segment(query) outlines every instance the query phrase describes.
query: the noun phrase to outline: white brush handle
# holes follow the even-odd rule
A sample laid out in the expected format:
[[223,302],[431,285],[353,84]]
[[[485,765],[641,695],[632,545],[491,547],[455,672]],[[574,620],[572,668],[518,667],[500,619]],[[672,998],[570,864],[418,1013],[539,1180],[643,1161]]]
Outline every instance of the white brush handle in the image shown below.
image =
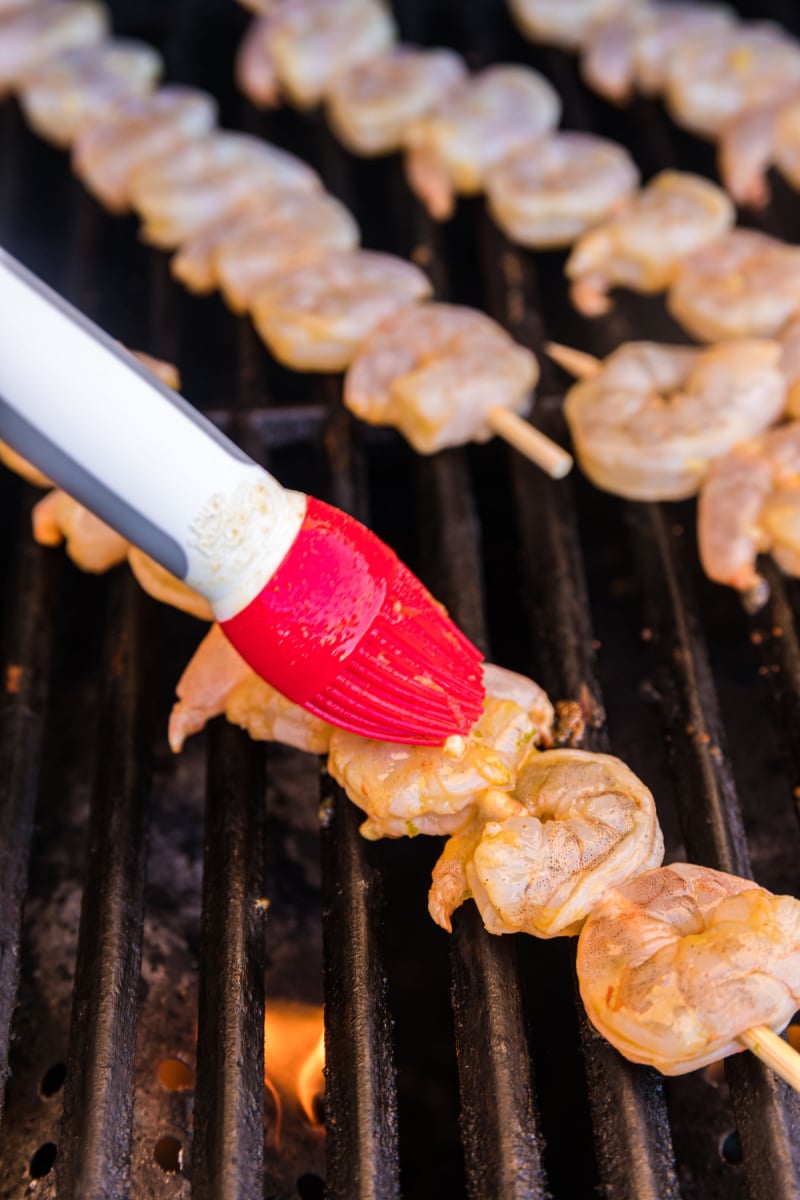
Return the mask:
[[0,437],[93,512],[208,599],[222,621],[235,614],[259,593],[294,541],[305,515],[305,496],[287,491],[179,396],[166,387],[112,339],[0,249]]

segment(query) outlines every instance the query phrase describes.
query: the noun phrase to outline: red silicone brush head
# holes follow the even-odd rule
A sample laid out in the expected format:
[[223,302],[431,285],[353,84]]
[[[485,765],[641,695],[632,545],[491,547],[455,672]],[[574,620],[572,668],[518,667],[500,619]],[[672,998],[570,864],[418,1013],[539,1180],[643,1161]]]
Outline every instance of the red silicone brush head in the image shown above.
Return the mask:
[[481,714],[484,695],[480,652],[465,638],[422,584],[380,539],[342,511],[309,498],[306,518],[288,554],[260,594],[241,612],[221,625],[240,654],[259,674],[290,699],[335,725],[367,737],[416,744],[439,744],[454,733],[466,733]]

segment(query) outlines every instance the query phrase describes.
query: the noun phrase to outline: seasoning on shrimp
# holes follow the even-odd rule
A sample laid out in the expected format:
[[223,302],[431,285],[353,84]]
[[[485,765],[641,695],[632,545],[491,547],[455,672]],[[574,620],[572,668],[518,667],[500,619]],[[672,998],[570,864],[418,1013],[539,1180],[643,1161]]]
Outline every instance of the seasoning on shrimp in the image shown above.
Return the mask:
[[265,107],[277,105],[284,94],[294,106],[307,109],[324,99],[334,81],[342,71],[389,48],[396,38],[395,25],[388,7],[379,0],[278,0],[266,8],[250,27],[238,51],[235,66],[237,84],[243,93],[256,104]]
[[331,252],[312,263],[297,267],[266,283],[251,304],[256,327],[271,351],[280,362],[300,370],[335,371],[345,369],[361,345],[379,324],[398,310],[423,299],[431,290],[428,278],[413,265],[391,255],[357,250],[350,252]]
[[515,243],[536,248],[568,246],[593,226],[612,215],[639,186],[639,171],[625,148],[609,140],[585,133],[566,132],[552,134],[522,147],[501,161],[486,180],[488,204],[495,221]]
[[211,222],[223,218],[256,191],[264,203],[268,194],[284,191],[304,193],[322,189],[316,173],[297,157],[256,137],[245,134],[215,131],[189,141],[171,153],[137,168],[131,173],[128,184],[132,205],[144,219],[142,235],[147,241],[160,246],[173,247]]
[[722,189],[698,176],[683,172],[663,171],[620,208],[618,212],[583,235],[576,244],[566,264],[566,273],[571,282],[570,295],[576,307],[585,315],[599,315],[610,310],[609,290],[619,285],[639,292],[656,292],[668,287],[676,276],[682,259],[719,237],[734,225],[735,211],[729,198]]
[[616,887],[662,862],[664,847],[652,793],[622,761],[608,755],[565,749],[537,753],[522,769],[509,799],[517,803],[499,812],[491,796],[480,805],[469,828],[454,835],[434,869],[428,908],[434,920],[450,931],[452,911],[471,895],[487,929],[494,934],[521,932],[544,938],[577,934],[590,911],[609,887]]
[[502,328],[484,314],[470,308],[437,303],[426,303],[402,310],[383,323],[363,344],[346,374],[344,404],[361,419],[373,424],[387,424],[398,428],[418,452],[427,454],[471,440],[485,441],[494,435],[486,416],[501,406],[522,414],[528,410],[540,369],[532,352],[514,342]]
[[764,1025],[780,1032],[800,1005],[800,902],[793,897],[774,895],[748,880],[692,864],[679,863],[646,872],[623,886],[608,890],[589,916],[579,937],[577,963],[580,990],[589,1018],[602,1035],[631,1061],[649,1064],[670,1075],[691,1071],[743,1049],[738,1039],[752,1027]]
[[49,59],[67,49],[100,43],[108,35],[109,17],[105,6],[92,0],[74,0],[68,4],[42,0],[42,2],[21,7],[16,11],[3,13],[0,22],[0,96],[19,87],[30,72],[34,71]]
[[420,49],[412,46],[398,45],[366,59],[340,73],[333,82],[327,94],[327,117],[336,135],[349,150],[361,155],[380,155],[401,149],[408,124],[435,109],[466,77],[467,69],[461,57],[449,49]]
[[790,319],[800,311],[800,248],[758,231],[747,229],[735,229],[682,261],[679,272],[668,293],[667,304],[672,316],[697,340],[711,342],[744,337],[769,337],[779,334]]
[[452,833],[468,824],[482,794],[488,789],[509,793],[513,788],[519,771],[538,745],[548,745],[552,737],[553,707],[542,689],[530,679],[495,666],[483,666],[486,695],[483,714],[466,737],[444,747],[415,747],[362,738],[341,730],[333,731],[328,768],[352,801],[368,815],[360,830],[367,839]]
[[155,49],[143,42],[115,39],[94,45],[66,50],[42,64],[25,78],[19,97],[21,106],[30,125],[39,136],[61,147],[68,147],[84,127],[96,119],[97,113],[127,96],[146,94],[154,87],[163,70],[163,59]]
[[207,93],[177,85],[167,85],[156,90],[152,95],[129,97],[116,103],[80,132],[73,145],[72,161],[74,172],[107,209],[120,214],[130,208],[129,181],[136,169],[165,155],[169,156],[189,142],[208,132],[216,124],[217,102]]
[[254,740],[276,741],[317,754],[326,753],[333,728],[280,694],[252,670],[239,655],[217,624],[213,624],[181,676],[176,689],[178,698],[170,714],[168,736],[171,749],[178,754],[188,737],[204,728],[208,721],[223,713],[231,723],[243,728]]
[[631,499],[648,500],[680,499],[696,494],[712,462],[739,442],[764,430],[783,414],[787,385],[781,366],[781,345],[771,341],[743,340],[700,349],[643,342],[625,344],[601,363],[587,367],[588,376],[571,388],[566,397],[564,411],[582,469],[599,488]]
[[480,71],[455,88],[435,110],[413,122],[405,129],[406,174],[411,187],[436,219],[445,219],[453,213],[455,194],[474,194],[482,189],[491,169],[510,153],[553,129],[558,123],[561,112],[560,99],[548,81],[536,71],[522,66],[497,65]]
[[787,424],[736,445],[731,451],[714,462],[700,491],[698,510],[698,538],[701,563],[708,577],[743,592],[750,608],[759,607],[769,595],[766,582],[757,570],[758,554],[770,554],[787,574],[800,577],[800,419]]

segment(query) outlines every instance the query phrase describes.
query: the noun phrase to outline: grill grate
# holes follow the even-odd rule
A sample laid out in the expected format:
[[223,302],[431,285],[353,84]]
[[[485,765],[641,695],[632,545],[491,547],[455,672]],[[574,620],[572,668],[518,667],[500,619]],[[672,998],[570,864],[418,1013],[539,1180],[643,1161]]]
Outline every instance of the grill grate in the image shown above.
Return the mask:
[[[358,837],[358,814],[312,760],[285,749],[253,745],[235,729],[216,726],[172,761],[163,736],[173,686],[200,635],[197,624],[144,598],[125,575],[90,580],[30,541],[26,520],[35,493],[5,473],[0,480],[0,549],[10,566],[0,586],[6,656],[0,744],[0,1059],[12,1066],[0,1143],[0,1196],[59,1196],[284,1197],[328,1197],[567,1197],[600,1191],[612,1198],[798,1197],[798,1097],[744,1054],[724,1069],[669,1081],[625,1062],[590,1028],[576,1002],[572,945],[487,936],[471,907],[458,913],[451,941],[431,925],[423,903],[438,845],[431,840],[371,845]],[[634,505],[601,496],[579,477],[555,484],[496,444],[419,460],[390,433],[357,427],[340,408],[338,380],[291,375],[270,362],[252,330],[215,300],[194,301],[172,285],[164,257],[136,243],[134,222],[109,219],[70,177],[66,158],[34,141],[11,102],[0,105],[0,241],[124,341],[180,363],[186,393],[287,484],[317,493],[374,525],[423,576],[468,633],[503,664],[533,675],[555,696],[580,696],[592,716],[587,743],[621,755],[657,792],[670,857],[685,856],[797,893],[800,664],[797,585],[771,574],[772,600],[756,618],[698,576],[690,505]],[[677,337],[658,301],[623,298],[611,316],[589,323],[570,311],[561,279],[562,255],[531,256],[508,244],[476,202],[462,204],[452,224],[436,228],[406,194],[398,164],[355,162],[336,145],[319,117],[258,116],[231,93],[230,57],[247,17],[227,0],[113,5],[116,29],[163,45],[170,77],[210,87],[222,100],[223,121],[260,132],[309,158],[360,219],[367,244],[425,258],[440,297],[480,304],[535,350],[550,336],[602,354],[631,336]],[[470,65],[501,59],[533,62],[559,84],[568,127],[596,129],[630,145],[646,175],[667,164],[710,171],[710,152],[675,129],[651,102],[619,114],[586,93],[568,57],[521,42],[498,2],[396,4],[405,36],[469,51]],[[267,1008],[276,997],[326,1001],[328,1139],[287,1114],[279,1147],[273,1106],[262,1085],[265,988]],[[561,438],[560,374],[546,364],[536,421]],[[191,1063],[197,1060],[195,1087],[170,1091],[158,1083],[158,1064],[170,1055]],[[762,226],[790,237],[797,232],[790,199],[781,186]],[[774,2],[773,16],[796,21],[791,6]]]

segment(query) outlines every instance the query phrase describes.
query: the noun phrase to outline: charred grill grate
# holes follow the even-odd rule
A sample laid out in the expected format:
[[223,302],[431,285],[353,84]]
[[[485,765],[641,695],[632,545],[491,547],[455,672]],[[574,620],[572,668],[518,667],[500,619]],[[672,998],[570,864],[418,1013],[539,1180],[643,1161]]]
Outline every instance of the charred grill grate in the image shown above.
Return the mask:
[[[576,1001],[571,945],[487,936],[471,907],[460,911],[451,941],[429,923],[423,899],[438,846],[431,841],[367,845],[357,835],[358,815],[311,760],[216,726],[172,760],[163,736],[173,686],[201,633],[195,623],[148,601],[124,574],[92,580],[30,542],[27,525],[33,492],[5,473],[0,479],[5,659],[0,761],[0,1063],[11,1062],[0,1148],[0,1196],[108,1196],[287,1197],[334,1197],[577,1197],[788,1198],[800,1195],[798,1098],[749,1058],[674,1081],[625,1063],[588,1025]],[[12,102],[0,106],[0,241],[127,343],[178,361],[187,393],[283,479],[370,520],[446,602],[467,632],[504,664],[533,675],[555,696],[581,696],[595,715],[589,744],[619,753],[656,791],[669,853],[756,877],[771,889],[797,892],[800,675],[797,585],[773,574],[770,605],[754,619],[698,576],[691,506],[629,505],[598,494],[580,477],[554,484],[495,444],[420,461],[391,434],[356,428],[339,407],[337,380],[296,377],[272,364],[249,326],[213,300],[193,301],[171,283],[164,258],[136,243],[134,224],[106,217],[70,176],[66,158],[33,140]],[[164,46],[170,77],[209,86],[223,100],[223,121],[263,132],[313,161],[360,218],[367,243],[425,259],[440,296],[480,304],[535,350],[550,336],[603,354],[624,338],[676,336],[658,303],[623,298],[609,319],[586,323],[568,309],[558,256],[531,256],[506,243],[477,203],[463,204],[451,226],[434,228],[404,190],[398,163],[359,163],[342,153],[317,117],[258,116],[231,93],[230,57],[247,18],[228,0],[176,3],[113,4],[116,28]],[[594,128],[629,144],[647,174],[666,164],[710,171],[710,153],[673,129],[656,105],[639,102],[620,115],[588,95],[567,57],[527,45],[514,34],[499,2],[403,4],[396,5],[407,38],[454,43],[475,65],[504,58],[532,62],[559,83],[567,126]],[[262,1086],[265,979],[267,1007],[277,996],[326,1001],[328,1138],[286,1114],[279,1147],[273,1103]],[[547,369],[536,421],[560,437],[559,374]],[[797,238],[790,198],[782,188],[764,220],[772,231]],[[189,1068],[181,1087],[165,1087],[159,1066],[173,1056]],[[793,9],[775,2],[773,16],[793,21]]]

